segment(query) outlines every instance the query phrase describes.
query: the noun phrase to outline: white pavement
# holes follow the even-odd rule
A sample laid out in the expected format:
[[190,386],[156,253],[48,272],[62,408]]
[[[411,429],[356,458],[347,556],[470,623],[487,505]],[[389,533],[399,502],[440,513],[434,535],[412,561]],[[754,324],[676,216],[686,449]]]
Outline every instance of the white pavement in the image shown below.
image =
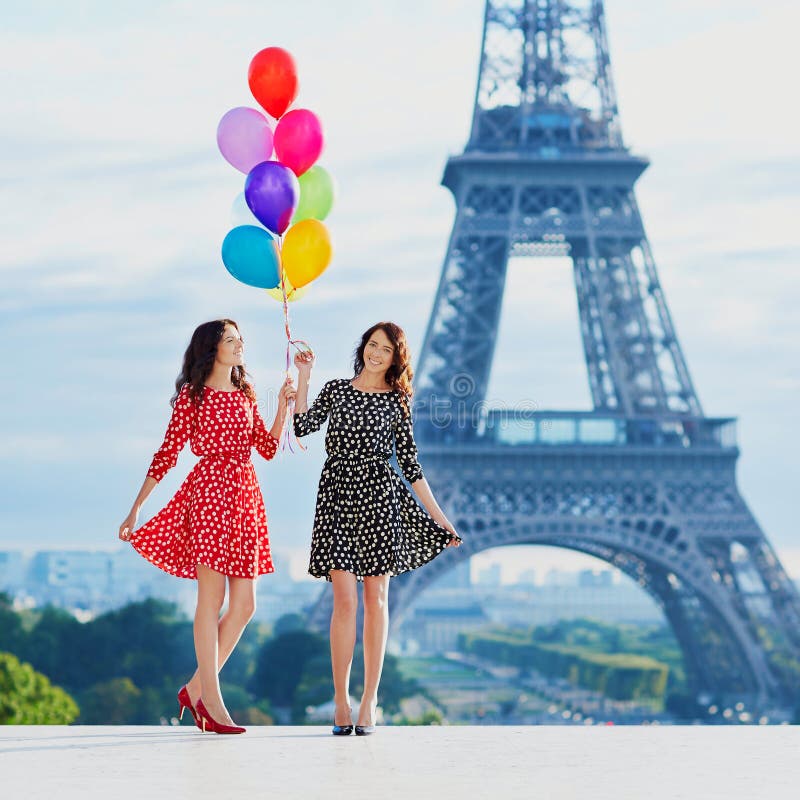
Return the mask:
[[340,800],[345,797],[361,800],[479,798],[541,800],[658,800],[662,798],[776,800],[800,798],[800,727],[461,727],[380,727],[372,737],[333,737],[326,727],[257,727],[240,736],[205,735],[191,728],[0,726],[0,797],[4,800],[95,800],[219,799]]

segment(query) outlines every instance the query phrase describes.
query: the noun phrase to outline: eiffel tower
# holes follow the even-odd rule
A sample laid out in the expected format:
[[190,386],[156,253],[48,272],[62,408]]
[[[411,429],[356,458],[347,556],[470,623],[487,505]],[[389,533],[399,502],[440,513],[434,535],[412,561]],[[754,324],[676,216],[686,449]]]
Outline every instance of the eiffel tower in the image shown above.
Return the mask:
[[[736,487],[736,419],[705,417],[676,336],[634,194],[634,184],[649,162],[624,146],[610,68],[603,0],[487,0],[479,74],[470,138],[463,153],[448,160],[442,182],[454,195],[457,211],[416,374],[414,415],[423,468],[437,497],[466,543],[392,582],[390,600],[394,626],[418,594],[456,564],[484,550],[507,545],[537,544],[567,548],[600,558],[629,575],[660,604],[682,650],[688,682],[695,697],[706,702],[735,697],[764,708],[787,702],[800,649],[800,597]],[[593,411],[532,411],[526,408],[491,408],[485,400],[497,335],[509,257],[567,256],[571,259]],[[312,622],[324,628],[330,612],[330,593],[324,593],[312,611]]]

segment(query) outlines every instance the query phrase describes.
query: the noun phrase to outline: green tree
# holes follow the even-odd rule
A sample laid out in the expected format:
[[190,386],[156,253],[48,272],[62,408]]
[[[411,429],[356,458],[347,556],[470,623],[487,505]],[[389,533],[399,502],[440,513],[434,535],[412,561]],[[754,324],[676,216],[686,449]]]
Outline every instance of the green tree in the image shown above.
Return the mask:
[[521,667],[530,666],[546,676],[563,678],[574,684],[583,686],[615,699],[651,699],[660,705],[665,695],[669,666],[649,656],[630,652],[608,652],[604,650],[620,640],[625,633],[623,625],[616,632],[612,626],[585,620],[559,621],[555,625],[526,632],[498,627],[462,634],[459,638],[460,647],[466,651],[495,662]]
[[174,604],[151,598],[102,615],[86,625],[86,645],[93,655],[93,663],[80,680],[79,686],[85,686],[122,676],[130,677],[135,685],[142,688],[157,685],[166,676],[181,683],[193,673],[195,666],[192,625]]
[[319,634],[302,630],[291,630],[267,641],[259,653],[253,676],[249,684],[250,691],[257,697],[266,697],[275,706],[289,707],[293,705],[295,693],[301,682],[310,677],[305,674],[308,663],[317,658],[317,666],[312,670],[312,674],[320,669],[318,665],[329,652],[328,641]]
[[304,666],[302,677],[295,691],[292,704],[292,721],[300,724],[306,719],[306,707],[320,705],[332,699],[334,692],[329,653],[325,652],[307,660]]
[[[51,607],[30,614],[28,622],[12,609],[8,598],[0,597],[0,641],[17,655],[64,687],[78,699],[82,710],[80,721],[85,724],[153,724],[177,714],[176,692],[195,669],[192,625],[174,604],[151,599],[108,612],[85,624],[79,622],[66,611]],[[251,678],[257,655],[265,640],[268,628],[250,624],[223,672],[226,685],[232,687],[240,717],[254,724],[270,724],[271,708],[266,698],[257,703],[243,688]],[[183,724],[192,724],[185,715]]]
[[85,627],[66,611],[48,605],[43,609],[33,628],[21,643],[17,652],[22,660],[30,663],[35,669],[40,671],[59,684],[68,687],[72,690],[84,686],[82,676],[93,667],[94,653],[86,646]]
[[289,613],[283,615],[276,620],[273,631],[273,636],[278,636],[291,631],[305,630],[307,625],[305,616],[297,613]]
[[[389,653],[385,655],[379,690],[379,702],[386,713],[397,713],[400,709],[400,704],[403,699],[419,694],[427,694],[413,678],[405,677],[400,668],[398,658]],[[354,692],[359,698],[363,692],[364,673],[363,668],[363,650],[360,644],[356,649],[353,666],[352,681]]]
[[130,724],[137,714],[137,707],[141,701],[142,693],[129,678],[125,677],[98,683],[86,690],[81,696],[81,712],[79,722],[83,724],[98,724],[113,725]]
[[0,724],[70,724],[78,715],[79,709],[72,697],[60,688],[52,685],[47,677],[37,672],[28,663],[21,663],[15,655],[0,652]]
[[28,635],[24,638],[16,652],[35,667],[72,691],[80,692],[95,684],[127,676],[139,688],[158,686],[166,678],[180,685],[193,672],[195,665],[191,623],[171,603],[150,599],[102,615],[88,623],[82,624],[64,610],[48,607],[44,609]]
[[444,717],[440,710],[436,709],[428,709],[422,713],[420,717],[401,717],[397,723],[404,725],[421,726],[444,725]]
[[274,725],[274,719],[269,701],[265,699],[256,702],[250,693],[238,685],[225,682],[221,687],[226,706],[234,720],[243,725]]
[[0,593],[0,651],[10,652],[15,653],[19,650],[24,634],[22,622],[18,614],[13,610],[11,598],[7,593]]
[[235,684],[241,687],[247,687],[252,677],[259,652],[269,637],[269,627],[252,621],[245,630],[233,653],[225,665],[220,677],[229,685]]
[[[249,689],[258,697],[266,697],[274,706],[290,708],[293,722],[304,722],[306,708],[328,702],[333,696],[329,643],[327,638],[311,631],[292,629],[292,625],[286,625],[291,629],[268,640],[260,651]],[[387,713],[394,713],[400,709],[400,700],[423,692],[416,681],[402,675],[397,657],[387,654],[384,662],[379,695],[381,705]],[[351,694],[359,698],[363,690],[363,650],[360,644],[355,649],[351,682]]]

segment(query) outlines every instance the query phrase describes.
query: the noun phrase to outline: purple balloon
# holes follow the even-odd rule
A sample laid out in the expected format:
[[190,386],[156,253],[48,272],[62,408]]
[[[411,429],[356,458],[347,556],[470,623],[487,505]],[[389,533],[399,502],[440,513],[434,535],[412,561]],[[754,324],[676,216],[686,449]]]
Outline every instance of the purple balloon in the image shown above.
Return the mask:
[[256,218],[269,230],[280,235],[288,228],[299,201],[300,188],[297,178],[289,168],[275,161],[266,161],[255,166],[249,173],[245,182],[244,194],[248,206]]
[[246,174],[250,172],[254,166],[270,158],[273,151],[273,133],[265,116],[258,111],[247,107],[238,107],[230,110],[222,117],[217,130],[217,144],[224,158],[237,169]]

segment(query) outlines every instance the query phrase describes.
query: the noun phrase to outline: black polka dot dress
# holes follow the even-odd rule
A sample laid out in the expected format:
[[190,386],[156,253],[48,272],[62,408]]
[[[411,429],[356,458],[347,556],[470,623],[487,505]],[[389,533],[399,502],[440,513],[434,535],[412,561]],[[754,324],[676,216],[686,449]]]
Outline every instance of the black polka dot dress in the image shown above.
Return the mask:
[[423,477],[412,432],[412,422],[405,415],[397,392],[364,392],[356,388],[349,379],[338,379],[327,382],[308,411],[293,415],[295,436],[301,437],[318,430],[328,418],[325,444],[327,455],[319,483],[311,547],[309,574],[330,580],[331,569],[354,573],[360,581],[364,576],[397,575],[425,564],[446,548],[452,535],[433,520],[414,498],[389,461],[394,447],[398,463],[407,481],[411,484]]

